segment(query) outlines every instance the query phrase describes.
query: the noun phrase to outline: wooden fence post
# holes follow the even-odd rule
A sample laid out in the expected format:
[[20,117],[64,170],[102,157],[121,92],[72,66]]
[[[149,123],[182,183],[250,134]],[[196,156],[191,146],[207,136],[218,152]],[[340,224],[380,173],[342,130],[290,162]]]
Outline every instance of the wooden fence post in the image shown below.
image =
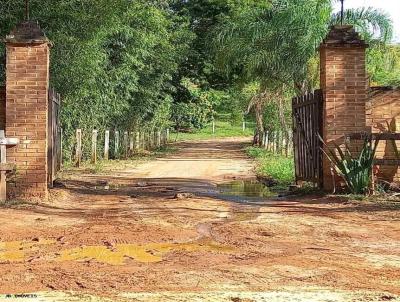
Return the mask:
[[114,157],[117,159],[119,156],[119,131],[116,130],[115,132],[114,143]]
[[287,157],[288,154],[287,153],[288,150],[287,143],[286,139],[283,133],[282,134],[282,154],[283,154]]
[[136,132],[135,135],[135,149],[137,152],[140,148],[140,132]]
[[245,119],[243,119],[243,122],[242,129],[244,133],[246,129],[246,123]]
[[126,131],[124,132],[123,141],[124,155],[124,159],[127,159],[128,157],[128,149],[129,145],[128,140],[128,132]]
[[215,132],[215,122],[213,119],[212,124],[212,133],[214,136]]
[[269,151],[273,153],[275,148],[275,132],[273,131],[271,131],[271,140],[270,144]]
[[161,146],[161,131],[157,131],[157,147],[160,148]]
[[266,131],[264,135],[264,149],[268,150],[266,149],[268,149],[269,139],[269,131]]
[[162,133],[163,145],[164,146],[168,145],[167,144],[167,129],[164,129]]
[[289,133],[288,151],[288,155],[292,155],[293,153],[293,133],[291,130]]
[[109,144],[110,134],[109,130],[106,130],[105,133],[104,151],[104,158],[105,160],[109,160]]
[[145,150],[146,148],[145,138],[145,134],[144,130],[141,134],[142,144],[142,150]]
[[276,141],[275,154],[278,154],[280,149],[280,133],[278,130],[276,133]]
[[166,143],[168,143],[170,138],[170,130],[168,127],[166,130]]
[[96,164],[97,160],[97,138],[98,132],[97,130],[93,130],[92,135],[92,150],[91,157],[92,155],[92,160],[91,160],[93,164]]
[[155,139],[154,141],[155,136],[155,133],[153,129],[151,132],[150,130],[150,143],[149,150],[152,150],[155,144]]
[[77,129],[76,132],[76,166],[79,167],[80,167],[82,158],[82,133],[81,129]]
[[60,128],[60,151],[61,155],[60,157],[59,168],[60,172],[63,166],[63,130],[64,129]]
[[134,132],[130,132],[129,135],[129,155],[132,155],[134,150]]

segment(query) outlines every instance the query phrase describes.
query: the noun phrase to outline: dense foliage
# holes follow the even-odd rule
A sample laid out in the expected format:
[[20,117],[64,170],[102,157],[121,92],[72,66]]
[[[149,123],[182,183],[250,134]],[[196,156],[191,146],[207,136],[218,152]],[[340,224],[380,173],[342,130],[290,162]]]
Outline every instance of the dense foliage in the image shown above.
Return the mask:
[[[220,113],[229,114],[233,124],[239,125],[244,117],[249,120],[254,113],[260,134],[265,128],[273,130],[281,128],[285,135],[289,135],[290,99],[293,95],[318,87],[318,59],[316,49],[331,24],[337,23],[339,16],[333,13],[331,0],[273,0],[269,1],[247,0],[55,0],[30,0],[31,17],[38,21],[54,45],[51,54],[51,84],[64,97],[62,120],[65,136],[69,141],[65,142],[66,149],[72,152],[72,139],[75,128],[90,129],[151,129],[170,125],[182,129],[202,129]],[[398,46],[387,46],[392,30],[390,19],[382,12],[371,9],[346,10],[345,22],[355,25],[371,45],[368,55],[368,67],[373,85],[398,85],[400,81],[400,52]],[[0,0],[0,36],[4,37],[23,18],[24,0]],[[4,81],[4,60],[0,60],[0,83]],[[4,52],[4,45],[0,45],[0,57]]]
[[[260,143],[266,126],[264,118],[266,107],[277,107],[279,112],[276,119],[288,138],[288,123],[285,112],[291,96],[296,93],[301,94],[316,88],[318,75],[318,64],[315,50],[327,33],[330,25],[339,23],[339,15],[333,13],[332,0],[303,0],[289,1],[271,0],[265,7],[256,6],[242,10],[238,15],[221,24],[215,39],[217,51],[217,61],[228,74],[234,73],[247,83],[258,83],[258,89],[250,100],[248,109],[255,111]],[[372,46],[383,45],[390,40],[392,32],[391,21],[387,15],[374,9],[357,9],[345,11],[344,20],[346,24],[353,24],[362,35]]]
[[[143,0],[138,1],[120,0],[116,1],[102,0],[90,0],[86,1],[76,0],[55,1],[51,0],[31,0],[31,16],[37,19],[54,46],[51,52],[51,84],[63,97],[63,107],[62,122],[66,138],[72,138],[74,129],[79,128],[86,130],[124,127],[122,129],[160,127],[169,123],[170,111],[173,101],[172,94],[176,91],[171,81],[179,66],[186,56],[189,44],[193,36],[186,21],[173,13],[160,3]],[[17,6],[14,1],[1,0],[0,30],[3,37],[22,19],[23,5]],[[66,147],[72,147],[72,142],[67,142]],[[0,76],[4,81],[4,71]]]

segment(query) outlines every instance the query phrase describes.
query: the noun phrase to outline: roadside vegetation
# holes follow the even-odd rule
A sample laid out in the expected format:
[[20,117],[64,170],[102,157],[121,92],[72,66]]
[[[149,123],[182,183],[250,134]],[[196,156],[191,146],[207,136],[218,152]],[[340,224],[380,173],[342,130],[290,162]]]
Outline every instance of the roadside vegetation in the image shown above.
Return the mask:
[[[257,132],[255,144],[262,145],[262,133],[279,131],[287,142],[291,138],[291,98],[314,90],[319,87],[319,59],[316,49],[332,25],[340,23],[340,14],[334,11],[335,0],[291,0],[287,1],[231,0],[136,0],[96,0],[80,1],[30,0],[31,20],[37,20],[55,46],[51,50],[51,84],[62,96],[63,158],[73,162],[76,143],[75,130],[80,128],[87,136],[83,138],[83,155],[87,158],[91,147],[90,138],[93,129],[98,130],[100,139],[106,130],[151,132],[167,128],[174,129],[170,138],[179,140],[234,136],[250,136]],[[370,46],[367,52],[367,66],[372,85],[400,85],[400,46],[392,44],[393,26],[388,13],[372,8],[347,9],[344,13],[344,23],[353,25]],[[24,1],[0,0],[0,36],[5,37],[24,17]],[[0,43],[0,85],[5,83],[5,48]],[[250,126],[243,132],[241,123],[245,118]],[[216,121],[214,134],[211,126],[212,120]],[[221,115],[229,116],[227,120],[217,119]]]
[[[315,49],[325,36],[330,25],[339,23],[339,15],[332,10],[335,1],[327,0],[274,1],[188,0],[151,1],[109,0],[70,1],[30,0],[31,20],[37,20],[55,46],[51,50],[51,85],[63,96],[62,118],[64,159],[73,159],[76,128],[80,128],[84,134],[96,129],[102,134],[105,130],[148,131],[167,127],[194,133],[193,138],[211,135],[210,124],[217,114],[229,114],[234,122],[232,129],[217,124],[216,136],[241,135],[240,122],[243,118],[256,124],[258,132],[279,130],[289,139],[291,112],[290,100],[295,95],[310,91],[319,86],[318,79],[319,64]],[[368,67],[374,85],[399,85],[400,58],[398,45],[389,45],[392,34],[391,20],[384,12],[372,9],[350,9],[345,12],[345,23],[354,25],[371,46],[368,52]],[[0,36],[5,37],[24,17],[24,3],[11,0],[0,0]],[[0,59],[0,86],[5,80],[4,60]],[[84,148],[90,149],[90,142],[84,139]],[[0,44],[0,56],[4,55],[4,44]]]
[[279,154],[275,154],[261,148],[255,147],[250,147],[246,149],[248,155],[256,159],[256,170],[257,176],[273,183],[276,182],[277,185],[282,186],[286,186],[292,184],[294,181],[294,162],[293,157],[289,156],[289,157]]
[[197,140],[203,140],[213,138],[238,137],[251,137],[254,133],[254,123],[247,123],[244,132],[242,125],[234,125],[230,122],[224,121],[215,121],[215,132],[213,132],[213,127],[212,123],[201,129],[195,129],[188,132],[181,132],[175,131],[171,133],[171,141]]

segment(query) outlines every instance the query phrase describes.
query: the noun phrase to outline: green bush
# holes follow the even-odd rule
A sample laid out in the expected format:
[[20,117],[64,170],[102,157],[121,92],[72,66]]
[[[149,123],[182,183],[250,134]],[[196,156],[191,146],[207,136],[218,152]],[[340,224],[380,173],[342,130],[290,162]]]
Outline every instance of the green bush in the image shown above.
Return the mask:
[[339,175],[342,176],[348,188],[352,194],[367,194],[371,184],[374,159],[379,140],[376,140],[373,145],[371,137],[364,139],[363,147],[358,157],[353,157],[350,151],[349,147],[346,142],[344,150],[341,149],[338,145],[334,143],[334,148],[330,148],[324,143],[327,151],[323,150],[324,153],[332,164]]
[[271,178],[276,181],[281,185],[286,185],[292,183],[294,180],[294,162],[292,157],[286,157],[282,155],[278,155],[257,147],[248,147],[247,150],[247,154],[257,160],[257,174],[262,177],[266,177]]

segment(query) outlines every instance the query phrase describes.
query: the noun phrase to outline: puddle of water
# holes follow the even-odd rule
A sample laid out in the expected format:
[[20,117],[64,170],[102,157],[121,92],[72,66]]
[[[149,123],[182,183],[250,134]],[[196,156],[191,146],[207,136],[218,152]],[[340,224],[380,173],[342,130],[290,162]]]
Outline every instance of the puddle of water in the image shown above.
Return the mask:
[[240,180],[227,183],[221,184],[217,186],[221,191],[222,195],[238,196],[245,197],[257,197],[261,198],[270,197],[277,197],[278,193],[273,191],[268,187],[261,183],[256,180]]
[[40,245],[48,245],[56,242],[52,240],[45,240],[41,239],[38,241],[18,241],[4,242],[0,242],[0,261],[4,261],[17,262],[24,261],[26,256],[26,252],[30,252],[38,250]]
[[58,261],[77,261],[94,260],[112,265],[124,265],[126,258],[131,258],[139,262],[150,263],[159,262],[163,260],[164,254],[170,251],[178,250],[190,252],[200,251],[215,252],[229,252],[234,249],[211,242],[208,242],[203,244],[201,243],[153,243],[144,245],[126,244],[117,244],[111,249],[105,246],[87,246],[63,251]]

